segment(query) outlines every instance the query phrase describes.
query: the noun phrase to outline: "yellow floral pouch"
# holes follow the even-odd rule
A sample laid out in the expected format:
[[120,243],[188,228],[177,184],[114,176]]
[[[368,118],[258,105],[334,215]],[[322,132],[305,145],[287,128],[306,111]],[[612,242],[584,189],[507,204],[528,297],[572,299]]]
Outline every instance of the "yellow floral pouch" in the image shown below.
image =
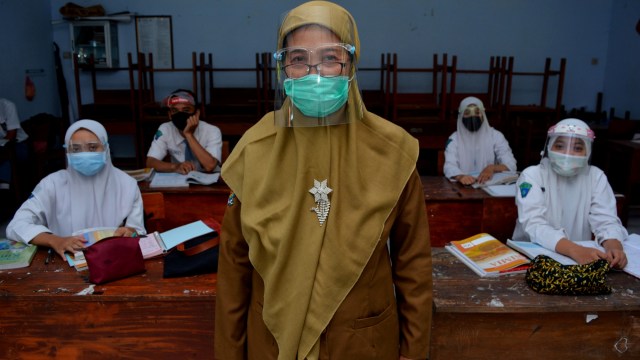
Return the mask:
[[606,282],[606,274],[610,270],[610,266],[608,262],[602,259],[583,265],[563,265],[551,258],[543,255],[538,255],[532,262],[530,267],[527,271],[525,278],[528,285],[535,291],[542,294],[567,295],[592,295],[607,294],[611,293],[611,288]]

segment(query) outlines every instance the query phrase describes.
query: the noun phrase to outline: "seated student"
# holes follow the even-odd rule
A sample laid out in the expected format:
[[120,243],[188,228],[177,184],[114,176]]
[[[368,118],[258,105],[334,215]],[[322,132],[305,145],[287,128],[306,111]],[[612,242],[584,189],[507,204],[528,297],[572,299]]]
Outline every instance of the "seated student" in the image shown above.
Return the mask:
[[65,134],[65,144],[67,155],[67,168],[48,175],[36,186],[31,195],[20,207],[6,229],[7,238],[26,243],[50,247],[63,258],[65,252],[72,252],[83,249],[86,241],[81,237],[70,236],[76,231],[96,227],[110,227],[117,228],[115,236],[131,236],[136,233],[145,234],[142,199],[136,180],[112,165],[109,151],[108,138],[105,128],[99,123],[93,120],[80,120],[71,125]]
[[[543,157],[539,165],[531,166],[524,170],[518,179],[516,200],[518,213],[513,239],[523,241],[531,241],[571,258],[580,264],[585,264],[601,258],[607,260],[612,267],[622,268],[628,263],[621,243],[629,236],[616,213],[616,199],[603,171],[589,164],[594,136],[593,132],[583,121],[576,119],[565,119],[548,129],[547,143],[543,152]],[[574,241],[591,240],[595,234],[595,241],[605,248],[605,252],[577,245]]]
[[[0,151],[2,151],[2,146],[9,141],[14,141],[19,144],[16,147],[16,155],[19,160],[25,160],[27,157],[27,147],[24,141],[29,137],[22,128],[20,122],[15,104],[11,101],[4,98],[0,98]],[[0,189],[9,188],[9,184],[11,181],[11,165],[9,161],[0,162]]]
[[[219,169],[222,149],[222,138],[220,130],[215,126],[199,120],[200,111],[196,109],[196,104],[194,94],[188,90],[178,89],[173,92],[163,101],[168,110],[169,121],[161,125],[155,135],[147,156],[146,165],[160,172],[174,172],[185,174],[191,171],[212,172]],[[162,160],[168,155],[170,155],[170,163]]]
[[474,97],[467,97],[460,103],[457,121],[457,131],[452,134],[448,140],[445,149],[444,175],[451,180],[458,181],[465,185],[470,185],[476,182],[481,184],[491,179],[494,173],[505,171],[516,171],[516,162],[508,143],[502,133],[489,125],[482,100]]

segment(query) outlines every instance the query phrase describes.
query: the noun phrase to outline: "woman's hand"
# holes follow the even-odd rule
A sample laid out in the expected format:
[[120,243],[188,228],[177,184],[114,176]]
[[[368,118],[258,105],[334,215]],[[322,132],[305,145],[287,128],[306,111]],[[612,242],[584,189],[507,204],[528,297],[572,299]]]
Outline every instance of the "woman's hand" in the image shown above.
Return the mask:
[[48,247],[52,248],[63,260],[65,258],[64,253],[67,252],[72,252],[79,251],[85,248],[85,243],[87,242],[83,237],[79,236],[60,237],[49,233],[41,233],[32,239],[31,243],[35,245],[39,245]]
[[196,170],[196,168],[195,164],[191,161],[186,161],[181,163],[175,164],[174,172],[179,173],[185,175],[191,171]]
[[481,184],[482,184],[491,179],[495,171],[495,166],[493,165],[488,165],[488,166],[484,168],[482,172],[478,175],[477,182]]
[[476,178],[472,177],[474,176],[466,175],[459,175],[455,177],[457,181],[464,185],[470,185],[476,182]]
[[114,236],[121,237],[134,237],[138,235],[135,229],[128,227],[120,227],[114,232]]
[[601,242],[606,251],[607,260],[610,264],[612,268],[623,269],[627,264],[627,258],[622,245],[620,241],[616,239],[608,239]]
[[566,238],[561,238],[556,245],[555,251],[561,254],[568,256],[581,265],[587,264],[599,259],[604,259],[609,261],[606,254],[598,249],[589,247],[584,247],[579,245],[574,242],[569,240]]

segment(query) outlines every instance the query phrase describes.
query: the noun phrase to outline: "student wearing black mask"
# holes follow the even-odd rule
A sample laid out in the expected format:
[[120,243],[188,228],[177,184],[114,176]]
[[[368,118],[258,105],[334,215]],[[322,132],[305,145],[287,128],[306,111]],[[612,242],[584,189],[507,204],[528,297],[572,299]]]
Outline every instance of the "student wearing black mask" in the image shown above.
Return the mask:
[[453,181],[458,181],[465,185],[471,185],[477,182],[481,184],[491,179],[496,172],[509,171],[516,171],[516,161],[508,143],[503,134],[489,125],[482,100],[474,97],[467,97],[460,103],[457,124],[457,131],[450,136],[445,147],[445,156],[444,173],[447,178]]
[[[170,121],[162,124],[156,133],[147,155],[146,165],[160,172],[174,172],[185,174],[191,171],[213,172],[219,169],[222,147],[222,136],[218,128],[199,119],[200,112],[196,108],[195,95],[189,90],[179,89],[171,93],[162,103],[168,108],[168,116]],[[170,158],[169,162],[163,160],[168,154]]]

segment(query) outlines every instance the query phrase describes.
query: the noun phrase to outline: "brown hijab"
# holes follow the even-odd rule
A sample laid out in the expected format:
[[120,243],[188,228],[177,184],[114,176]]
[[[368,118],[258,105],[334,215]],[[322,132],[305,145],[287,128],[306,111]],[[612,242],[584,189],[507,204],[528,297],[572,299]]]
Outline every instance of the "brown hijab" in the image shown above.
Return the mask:
[[[351,82],[349,99],[341,114],[354,117],[349,124],[307,128],[274,127],[274,114],[283,109],[267,114],[243,136],[223,166],[222,176],[242,203],[242,232],[249,246],[249,258],[265,284],[263,319],[278,343],[280,359],[316,359],[318,355],[319,336],[359,277],[379,241],[385,222],[400,196],[415,166],[418,154],[418,142],[399,127],[364,110],[355,78]],[[355,24],[350,14],[340,6],[324,1],[312,1],[293,9],[286,17],[280,30],[279,45],[288,33],[306,24],[318,24],[330,29],[344,41],[359,46]],[[314,195],[309,192],[315,181],[325,182],[332,190],[328,196],[331,204],[328,216],[322,226],[312,208],[316,206]],[[355,39],[344,38],[343,28],[352,27]]]

